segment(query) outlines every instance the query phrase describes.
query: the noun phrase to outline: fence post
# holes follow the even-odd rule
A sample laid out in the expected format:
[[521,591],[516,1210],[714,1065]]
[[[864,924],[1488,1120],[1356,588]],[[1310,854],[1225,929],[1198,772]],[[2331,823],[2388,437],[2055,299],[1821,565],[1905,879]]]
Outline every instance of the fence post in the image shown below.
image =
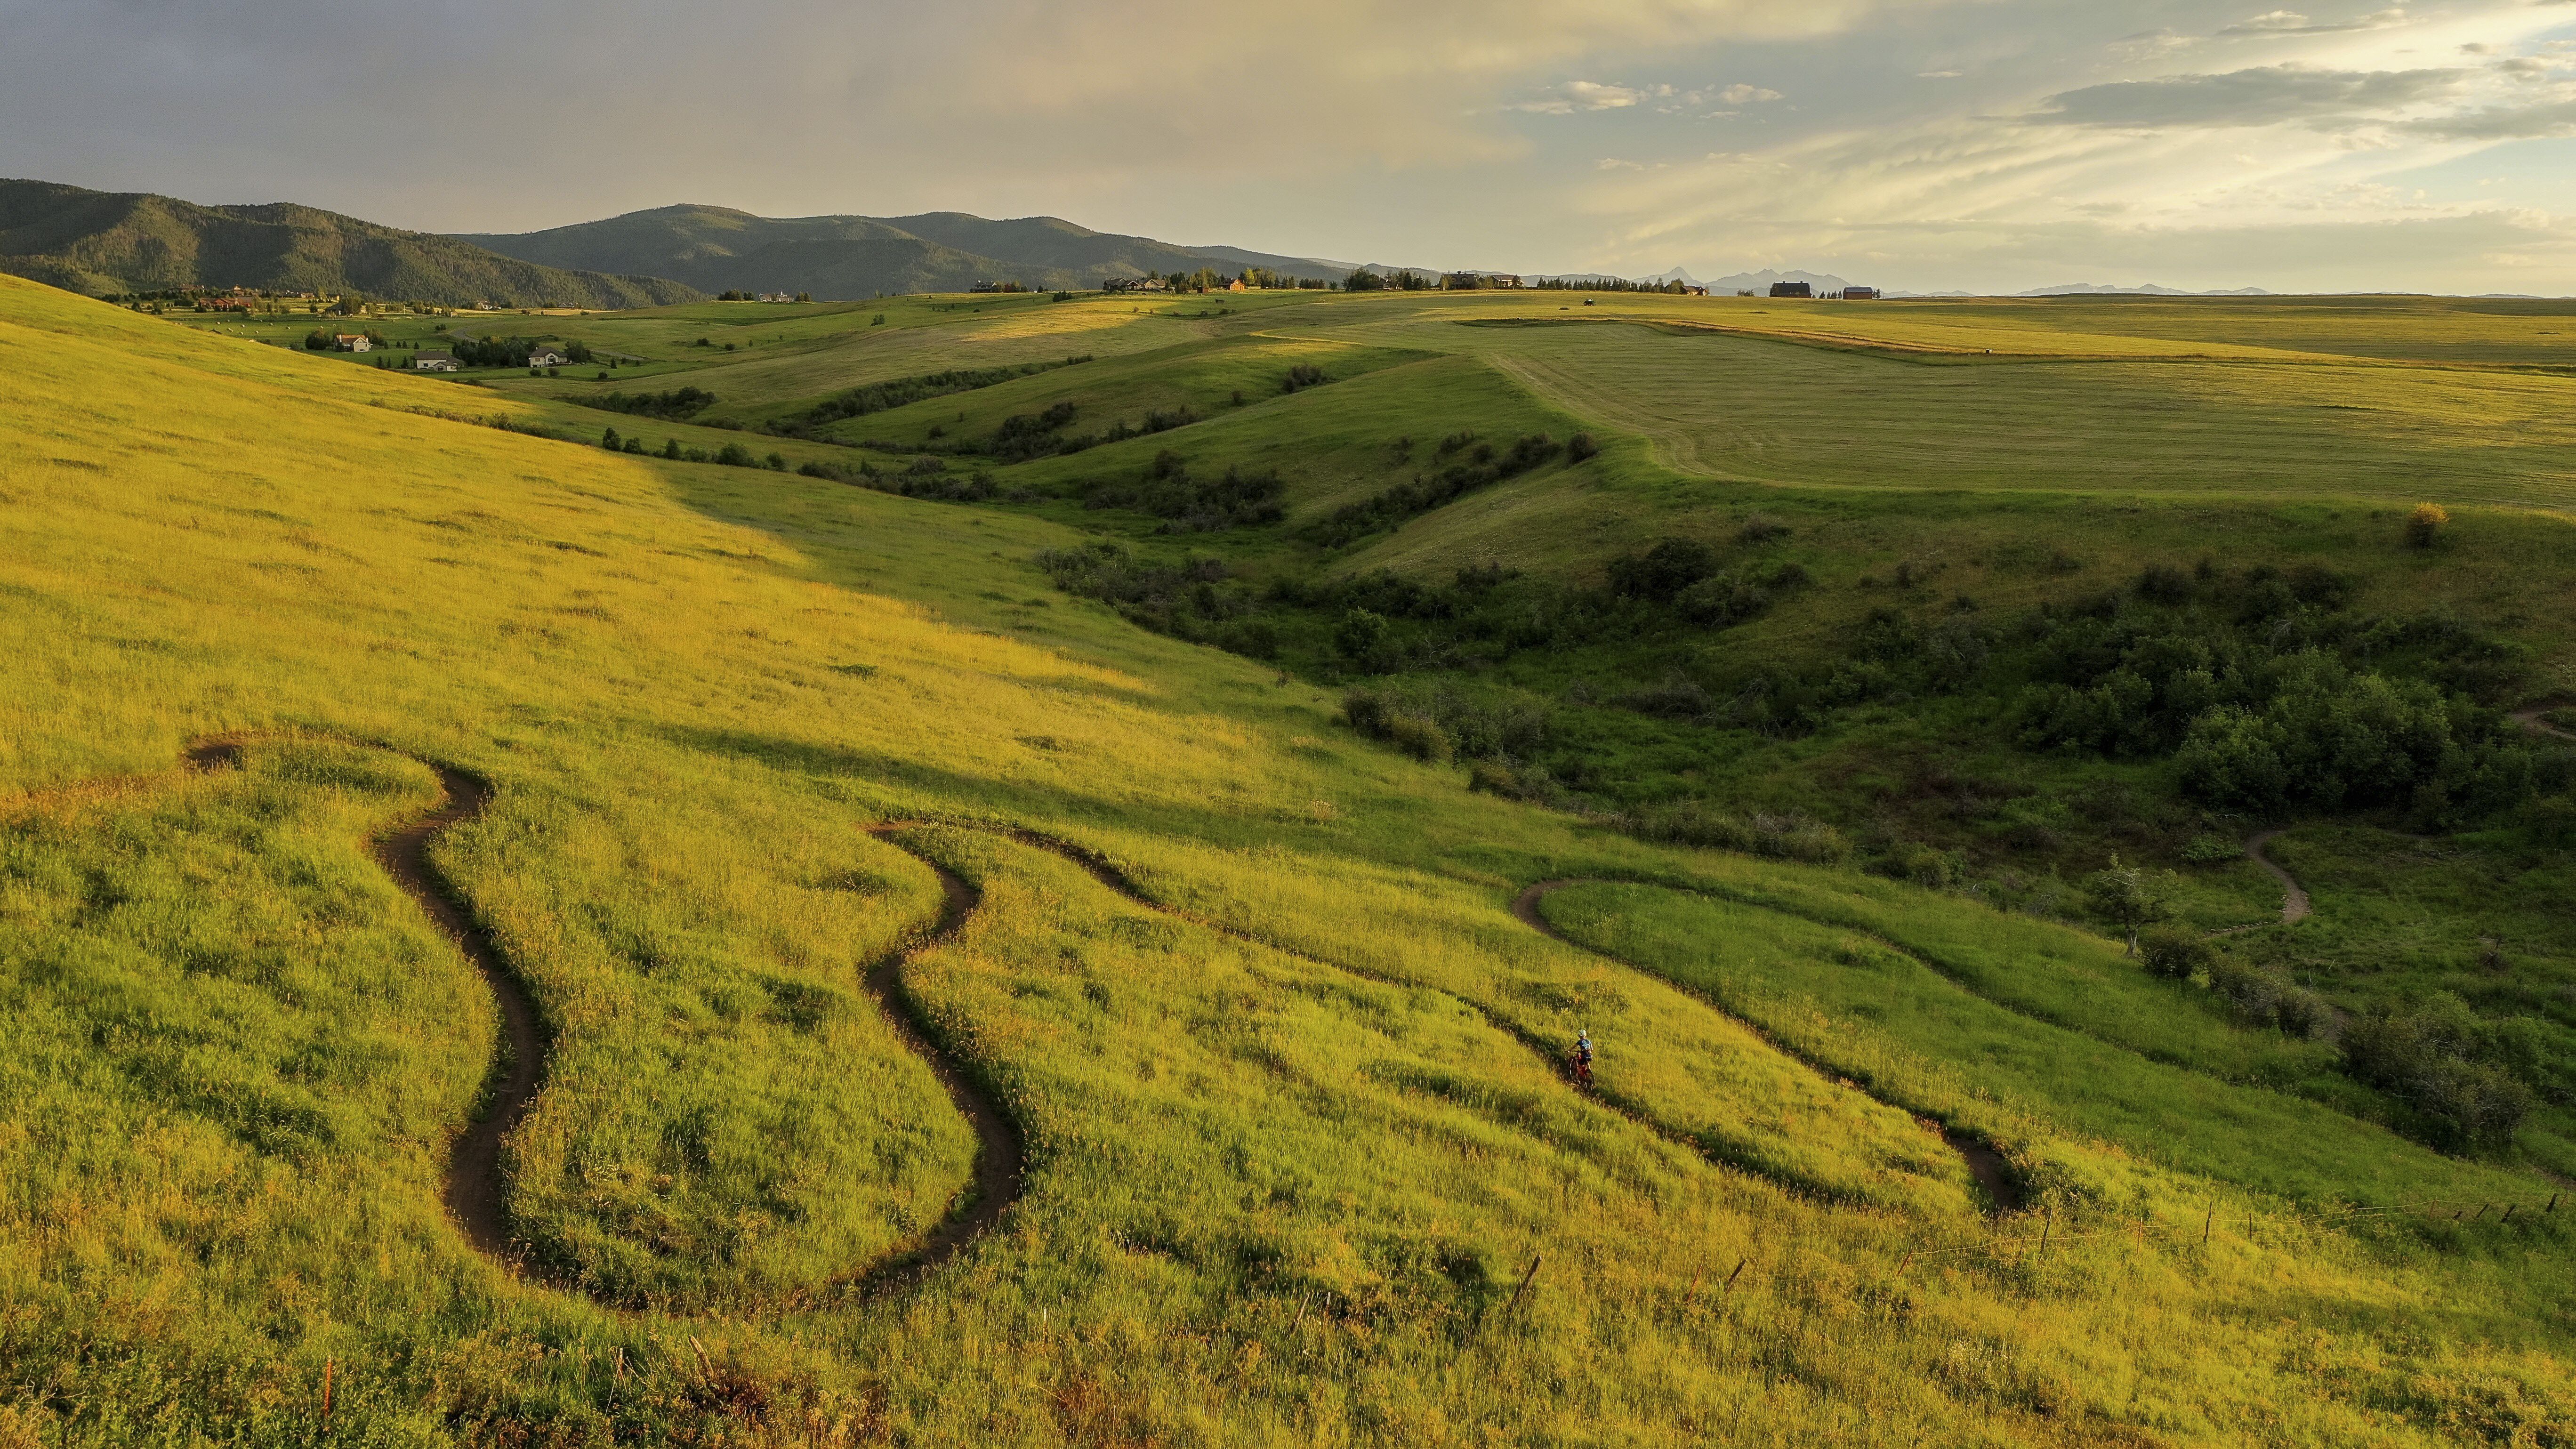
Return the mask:
[[1541,1256],[1535,1256],[1522,1282],[1506,1309],[1506,1317],[1518,1307],[1528,1293],[1543,1259]]

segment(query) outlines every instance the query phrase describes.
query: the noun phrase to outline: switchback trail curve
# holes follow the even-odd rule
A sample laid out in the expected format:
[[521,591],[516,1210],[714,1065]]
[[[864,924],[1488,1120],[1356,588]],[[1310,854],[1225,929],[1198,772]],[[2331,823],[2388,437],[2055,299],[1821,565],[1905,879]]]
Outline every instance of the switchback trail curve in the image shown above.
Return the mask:
[[[493,799],[493,787],[477,774],[377,745],[435,772],[443,798],[433,811],[374,839],[370,846],[380,866],[472,962],[502,1011],[504,1039],[491,1069],[484,1108],[453,1143],[443,1193],[445,1206],[470,1244],[514,1271],[522,1265],[511,1247],[500,1147],[527,1112],[543,1083],[547,1045],[532,1002],[489,932],[461,905],[458,893],[428,857],[429,843],[441,832],[482,815]],[[976,891],[956,875],[894,839],[888,840],[935,871],[944,900],[934,925],[881,958],[861,978],[901,1044],[924,1060],[979,1140],[970,1187],[936,1227],[918,1242],[834,1280],[837,1286],[874,1294],[915,1281],[989,1231],[1024,1190],[1027,1160],[1024,1133],[960,1061],[923,1030],[926,1020],[901,983],[901,967],[913,954],[951,940],[981,901]],[[203,742],[187,751],[187,764],[200,771],[239,765],[246,741],[227,739]],[[888,823],[868,829],[882,839],[906,827]]]
[[[1398,989],[1435,991],[1459,1003],[1494,1030],[1523,1046],[1568,1090],[1576,1092],[1559,1046],[1457,993],[1423,983],[1320,958],[1249,931],[1188,912],[1154,898],[1106,856],[1071,841],[1021,829],[963,824],[1053,854],[1080,868],[1106,888],[1132,904],[1215,933],[1329,970]],[[1580,1095],[1661,1139],[1709,1161],[1767,1178],[1795,1193],[1831,1196],[1820,1185],[1786,1176],[1756,1161],[1732,1158],[1709,1141],[1667,1125],[1636,1104],[1620,1098],[1597,1084]],[[2008,1195],[1995,1199],[2005,1206],[2019,1201],[2005,1176]],[[1625,969],[1638,969],[1617,961]]]
[[2248,839],[2245,846],[2246,855],[2278,880],[2285,891],[2279,919],[2282,924],[2293,924],[2313,914],[2310,898],[2298,881],[2286,869],[2265,855],[2265,847],[2285,832],[2280,828],[2256,834]]
[[[1944,1123],[1942,1140],[1955,1151],[1989,1198],[1996,1213],[2008,1212],[2021,1205],[2021,1189],[2004,1158],[1985,1140]],[[1584,878],[1562,878],[1535,882],[1521,891],[1509,905],[1514,917],[1544,936],[1576,950],[1637,971],[1646,969],[1571,939],[1548,922],[1538,907],[1543,897],[1557,890],[1587,883],[1626,884],[1630,882],[1594,881]],[[1850,1082],[1817,1060],[1778,1039],[1755,1024],[1733,1014],[1706,995],[1656,973],[1651,973],[1695,998],[1784,1055],[1823,1079],[1851,1086],[1887,1106],[1918,1116],[1913,1110]]]
[[2576,741],[2576,732],[2560,728],[2547,722],[2543,717],[2554,710],[2569,707],[2563,702],[2537,705],[2514,711],[2509,716],[2528,732],[2554,737],[2561,740]]

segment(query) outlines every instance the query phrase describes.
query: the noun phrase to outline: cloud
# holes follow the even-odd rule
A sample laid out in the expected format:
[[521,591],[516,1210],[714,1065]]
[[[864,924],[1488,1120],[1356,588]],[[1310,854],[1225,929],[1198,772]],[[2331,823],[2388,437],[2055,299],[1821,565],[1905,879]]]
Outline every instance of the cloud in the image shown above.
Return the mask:
[[2305,15],[2287,10],[2276,10],[2220,29],[2216,35],[2225,37],[2317,35],[2384,29],[2406,24],[2411,18],[2403,8],[2392,8],[2342,22],[2314,23]]
[[1926,79],[1952,79],[1959,78],[1963,75],[1962,71],[1952,69],[1917,72],[1915,77]]
[[2521,107],[2493,107],[2407,122],[2397,129],[2410,136],[2453,142],[2483,142],[2576,136],[2576,99],[2564,99]]
[[2448,94],[2457,88],[2464,73],[2453,68],[2366,72],[2317,70],[2285,65],[2217,74],[2180,75],[2151,80],[2108,83],[2059,93],[2043,100],[2041,110],[2025,118],[2034,124],[2112,128],[2217,128],[2273,125],[2297,121],[2314,122],[2388,112]]
[[1634,107],[1650,93],[1637,88],[1576,80],[1570,80],[1548,88],[1546,93],[1538,98],[1509,105],[1505,109],[1542,114],[1560,115]]
[[1640,171],[1647,169],[1642,163],[1618,158],[1603,158],[1595,163],[1595,169],[1605,171],[1623,170]]
[[1740,83],[1727,86],[1717,92],[1717,99],[1729,105],[1741,105],[1782,99],[1782,92],[1747,84]]

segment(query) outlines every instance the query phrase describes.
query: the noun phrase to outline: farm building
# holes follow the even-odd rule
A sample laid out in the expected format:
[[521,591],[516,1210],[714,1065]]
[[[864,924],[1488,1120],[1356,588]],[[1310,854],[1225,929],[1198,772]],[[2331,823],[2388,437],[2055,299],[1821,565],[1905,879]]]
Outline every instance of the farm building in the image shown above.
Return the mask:
[[453,372],[459,370],[459,364],[452,352],[440,350],[418,352],[412,365],[415,370]]
[[538,344],[530,350],[529,365],[533,367],[559,366],[571,361],[569,355],[560,348],[547,344]]
[[1871,287],[1846,287],[1840,295],[1843,300],[1878,300],[1881,294],[1878,289]]
[[1774,298],[1810,298],[1814,295],[1811,284],[1804,282],[1784,282],[1773,283],[1769,290],[1769,295]]
[[371,339],[362,334],[339,334],[334,336],[333,343],[337,350],[349,352],[367,352],[372,350],[374,345]]

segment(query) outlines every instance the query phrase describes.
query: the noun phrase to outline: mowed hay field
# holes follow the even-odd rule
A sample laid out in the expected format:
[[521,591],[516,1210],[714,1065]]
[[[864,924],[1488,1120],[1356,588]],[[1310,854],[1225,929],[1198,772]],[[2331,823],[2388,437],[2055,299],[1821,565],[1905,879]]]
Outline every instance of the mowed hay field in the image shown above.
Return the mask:
[[[2566,1222],[2542,1178],[2458,1161],[2248,1081],[2265,1036],[2202,1023],[2169,1044],[2101,982],[2129,969],[2100,937],[1852,873],[1655,847],[1486,795],[1353,737],[1321,692],[1050,591],[1030,556],[1084,537],[1058,513],[947,507],[775,472],[642,459],[430,414],[564,414],[181,329],[0,278],[0,999],[0,1443],[924,1443],[993,1444],[2552,1443],[2573,1435]],[[496,1000],[366,847],[438,800],[434,763],[488,778],[494,800],[431,853],[536,1006],[546,1045],[541,1091],[503,1151],[510,1259],[481,1255],[441,1208],[449,1148],[495,1066]],[[903,991],[1026,1136],[1025,1187],[994,1229],[916,1281],[870,1276],[956,1209],[976,1139],[859,980],[940,914],[930,861],[981,893],[956,934],[905,959]],[[1523,885],[1572,877],[1654,883],[1602,928],[1603,886],[1555,902],[1569,946],[1512,917]],[[1883,975],[1974,1039],[1862,1023],[1848,973]],[[1993,1142],[2017,1183],[1998,1203],[1943,1141],[1943,1126]],[[1597,1093],[1574,1092],[1554,1056],[1581,1026],[1604,1045]],[[238,767],[183,770],[183,751],[236,740]],[[1311,304],[1374,330],[1373,298]]]

